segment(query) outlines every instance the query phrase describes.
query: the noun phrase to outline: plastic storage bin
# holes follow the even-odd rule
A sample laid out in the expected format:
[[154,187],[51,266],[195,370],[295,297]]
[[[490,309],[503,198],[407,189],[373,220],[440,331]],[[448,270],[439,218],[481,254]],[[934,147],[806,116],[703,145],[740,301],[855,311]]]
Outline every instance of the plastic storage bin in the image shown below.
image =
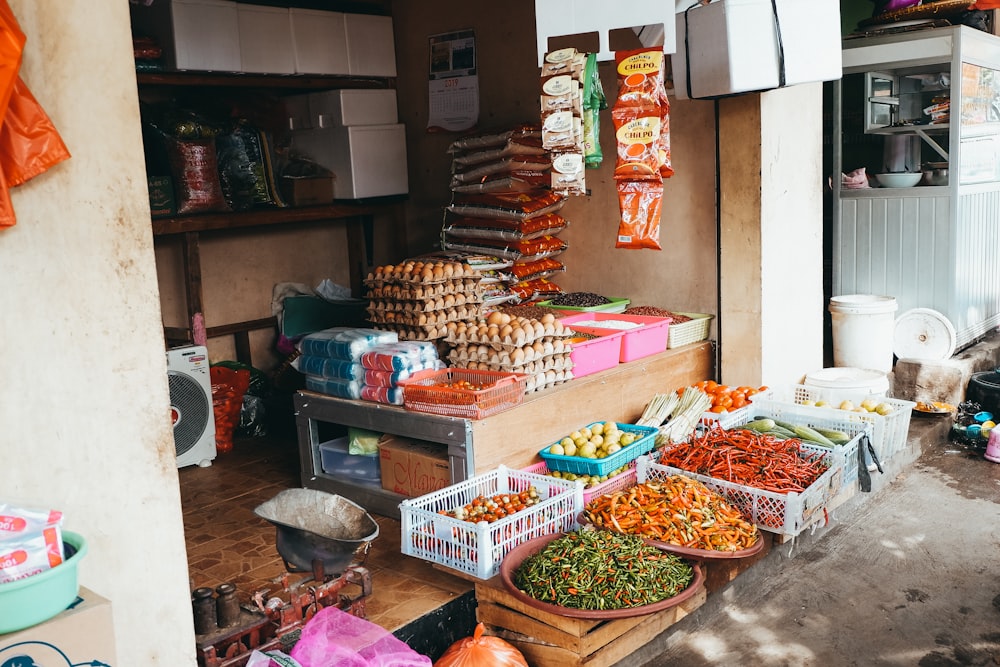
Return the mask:
[[328,474],[341,476],[372,483],[376,485],[381,485],[380,459],[377,452],[373,455],[357,455],[349,453],[349,442],[347,437],[342,437],[319,444],[322,471]]
[[570,358],[573,365],[573,375],[577,378],[609,369],[618,365],[621,353],[622,332],[602,331],[604,332],[592,332],[597,337],[576,342],[571,342]]
[[667,349],[673,349],[685,345],[706,340],[709,336],[711,321],[714,316],[709,314],[682,312],[677,311],[677,315],[684,315],[692,319],[688,321],[679,323],[671,322],[668,335]]
[[[667,347],[670,319],[659,317],[602,313],[596,313],[573,315],[562,318],[563,324],[581,332],[594,333],[609,331],[623,331],[619,361],[625,363],[664,351]],[[579,325],[578,322],[608,322],[620,321],[638,324],[636,328],[622,330],[608,327]]]
[[[545,462],[549,469],[580,474],[597,475],[604,475],[631,462],[650,451],[655,445],[655,439],[658,432],[658,428],[631,424],[616,423],[621,432],[633,434],[637,438],[629,445],[606,457],[598,459],[591,459],[578,456],[571,456],[552,454],[548,451],[551,444],[540,450],[539,455]],[[590,427],[599,422],[593,422],[586,426]]]
[[[583,507],[582,485],[545,475],[510,469],[501,465],[497,469],[420,497],[402,501],[400,505],[402,553],[436,563],[484,580],[498,574],[501,561],[514,547],[534,537],[570,530],[577,526],[577,518]],[[468,504],[476,497],[523,491],[534,486],[542,500],[538,504],[490,523],[484,521],[473,523],[442,514]]]
[[[906,445],[911,414],[916,403],[904,400],[870,395],[862,393],[851,394],[833,389],[801,385],[791,385],[784,387],[774,387],[765,392],[753,396],[751,400],[755,415],[765,414],[780,419],[795,421],[791,417],[806,419],[823,419],[842,423],[846,425],[855,424],[870,425],[872,444],[879,459],[884,461],[903,449]],[[870,412],[856,412],[827,407],[815,407],[804,402],[824,400],[838,406],[842,400],[852,400],[857,404],[866,398],[885,403],[893,409],[886,415]]]
[[[585,506],[593,499],[609,493],[626,489],[636,485],[636,461],[632,461],[627,469],[603,482],[583,489],[583,502]],[[544,460],[523,469],[523,471],[546,476],[550,471]]]
[[[479,419],[519,405],[523,401],[528,375],[495,371],[449,368],[450,369],[422,371],[399,383],[403,390],[404,407],[411,410],[464,418]],[[463,381],[486,387],[478,390],[464,389],[447,386],[445,384]]]
[[641,483],[653,480],[662,480],[671,475],[680,474],[699,480],[709,488],[721,494],[762,530],[786,535],[795,536],[814,522],[823,519],[826,506],[841,491],[845,462],[843,455],[830,450],[803,445],[803,450],[817,456],[826,454],[831,462],[830,467],[802,493],[777,493],[735,483],[653,462],[650,457],[641,457],[637,463],[637,480]]

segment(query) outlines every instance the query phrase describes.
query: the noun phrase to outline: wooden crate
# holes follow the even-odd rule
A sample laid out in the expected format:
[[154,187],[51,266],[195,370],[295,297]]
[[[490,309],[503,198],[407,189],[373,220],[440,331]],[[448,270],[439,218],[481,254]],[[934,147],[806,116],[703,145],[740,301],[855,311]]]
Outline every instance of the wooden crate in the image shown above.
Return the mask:
[[606,667],[620,661],[703,604],[707,595],[704,586],[692,597],[679,605],[653,614],[608,621],[599,621],[571,618],[536,609],[523,603],[506,591],[498,577],[475,584],[478,603],[477,618],[487,626],[491,634],[501,637],[518,648],[532,667],[565,667],[584,664],[590,667]]

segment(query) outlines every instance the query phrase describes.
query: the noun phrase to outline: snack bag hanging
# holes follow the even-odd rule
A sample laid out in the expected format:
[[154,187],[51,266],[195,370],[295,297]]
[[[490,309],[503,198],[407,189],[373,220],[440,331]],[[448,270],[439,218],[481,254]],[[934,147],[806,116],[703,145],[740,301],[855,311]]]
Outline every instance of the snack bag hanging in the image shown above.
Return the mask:
[[663,189],[662,181],[650,180],[633,180],[617,182],[621,214],[621,218],[615,248],[662,250],[659,240]]

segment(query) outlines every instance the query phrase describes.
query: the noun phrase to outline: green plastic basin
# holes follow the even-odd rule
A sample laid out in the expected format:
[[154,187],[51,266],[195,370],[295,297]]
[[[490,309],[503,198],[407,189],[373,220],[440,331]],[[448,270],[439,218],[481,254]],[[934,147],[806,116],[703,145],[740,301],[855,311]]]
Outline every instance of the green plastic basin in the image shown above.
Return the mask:
[[74,548],[75,552],[61,564],[51,569],[29,577],[0,585],[0,635],[24,629],[43,622],[55,616],[67,608],[78,596],[78,565],[88,548],[82,535],[67,531],[62,531],[63,543]]

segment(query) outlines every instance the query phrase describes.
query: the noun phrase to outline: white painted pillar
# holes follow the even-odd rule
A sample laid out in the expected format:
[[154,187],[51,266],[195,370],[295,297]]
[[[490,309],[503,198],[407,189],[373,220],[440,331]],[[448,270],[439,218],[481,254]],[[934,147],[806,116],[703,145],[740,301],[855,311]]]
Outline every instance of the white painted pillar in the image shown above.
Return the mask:
[[824,175],[822,171],[822,84],[816,83],[725,99],[719,102],[720,198],[720,365],[722,381],[731,384],[787,384],[800,382],[805,373],[823,366],[823,334],[822,243]]

